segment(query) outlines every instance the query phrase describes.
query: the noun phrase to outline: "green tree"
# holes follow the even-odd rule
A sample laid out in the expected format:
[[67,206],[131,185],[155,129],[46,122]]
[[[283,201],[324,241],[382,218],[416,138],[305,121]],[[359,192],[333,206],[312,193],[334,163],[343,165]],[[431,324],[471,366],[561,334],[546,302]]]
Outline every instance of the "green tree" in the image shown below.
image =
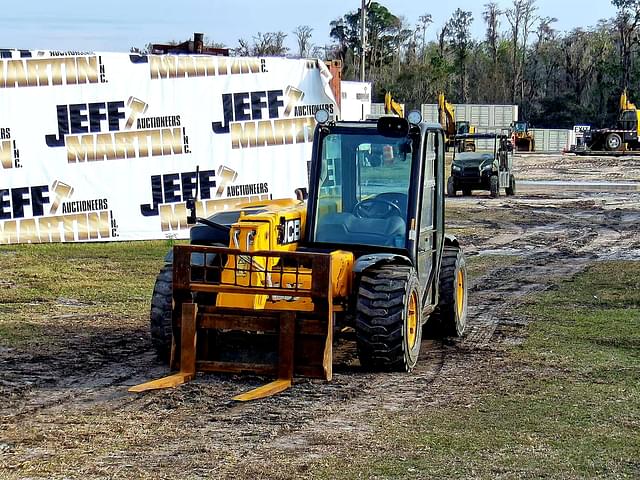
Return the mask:
[[470,31],[470,26],[473,20],[472,13],[458,8],[447,23],[448,39],[455,59],[454,65],[458,75],[458,81],[457,86],[463,102],[467,103],[469,100],[467,65],[472,42]]

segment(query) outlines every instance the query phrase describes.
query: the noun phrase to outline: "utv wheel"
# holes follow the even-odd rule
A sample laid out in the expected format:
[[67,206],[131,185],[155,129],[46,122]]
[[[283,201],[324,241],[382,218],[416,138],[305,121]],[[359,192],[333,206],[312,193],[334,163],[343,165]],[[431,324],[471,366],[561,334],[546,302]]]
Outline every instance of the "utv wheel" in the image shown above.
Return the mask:
[[621,149],[622,145],[622,140],[619,134],[615,133],[609,133],[606,137],[605,142],[605,146],[608,151],[617,151]]
[[490,185],[490,193],[491,197],[495,197],[494,198],[499,196],[499,181],[497,176],[493,174],[490,178],[489,187]]
[[151,301],[150,320],[150,332],[153,345],[159,358],[163,360],[168,360],[170,355],[172,335],[172,294],[173,264],[166,264],[160,271],[156,279]]
[[451,197],[456,196],[456,192],[455,183],[453,177],[449,176],[447,183],[447,196]]
[[509,180],[509,185],[505,190],[505,192],[507,196],[511,196],[515,195],[516,191],[516,181],[514,175],[510,175]]
[[411,371],[416,364],[420,350],[422,335],[422,319],[418,277],[414,269],[408,266],[387,265],[368,269],[361,277],[358,294],[355,327],[359,359],[364,368],[379,370]]
[[466,263],[462,252],[459,247],[445,247],[443,254],[439,279],[439,302],[430,319],[430,324],[440,333],[446,336],[454,336],[459,337],[463,335],[466,327],[467,309],[467,278]]

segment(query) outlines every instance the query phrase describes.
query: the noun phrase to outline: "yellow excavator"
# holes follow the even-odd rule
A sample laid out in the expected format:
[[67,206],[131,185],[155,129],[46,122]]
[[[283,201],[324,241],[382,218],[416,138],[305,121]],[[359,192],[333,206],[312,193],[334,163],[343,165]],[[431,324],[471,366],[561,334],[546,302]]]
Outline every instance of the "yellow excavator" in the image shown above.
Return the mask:
[[467,121],[455,121],[455,109],[454,105],[448,102],[443,92],[438,95],[438,114],[439,122],[443,127],[445,134],[447,150],[454,148],[461,152],[466,151],[475,151],[475,143],[473,139],[469,138],[461,140],[456,140],[456,135],[461,135],[476,134],[476,128]]
[[400,117],[404,117],[404,106],[393,99],[391,93],[388,91],[385,95],[384,106],[384,110],[386,115],[396,115]]
[[[234,397],[238,402],[262,398],[291,387],[294,376],[331,380],[334,340],[341,334],[355,339],[360,364],[367,370],[411,371],[418,362],[423,326],[453,337],[463,335],[467,312],[467,276],[464,256],[456,238],[444,233],[445,139],[441,125],[422,123],[419,112],[412,112],[407,119],[391,116],[363,122],[332,121],[323,109],[317,112],[308,197],[247,203],[204,219],[196,216],[198,202],[188,199],[191,244],[174,246],[155,284],[151,314],[151,335],[160,357],[168,358],[173,374],[129,389],[136,392],[177,386],[194,378],[197,372],[249,373],[275,377],[273,382]],[[367,157],[375,149],[386,153],[385,160],[373,166]]]

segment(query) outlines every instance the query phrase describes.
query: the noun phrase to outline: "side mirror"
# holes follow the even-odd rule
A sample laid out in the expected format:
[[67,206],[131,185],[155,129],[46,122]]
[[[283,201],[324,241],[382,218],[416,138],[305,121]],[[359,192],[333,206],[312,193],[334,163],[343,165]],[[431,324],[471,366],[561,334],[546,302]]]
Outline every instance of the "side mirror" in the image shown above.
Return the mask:
[[308,197],[308,193],[306,188],[303,187],[295,189],[296,199],[302,201],[306,200]]
[[186,200],[186,207],[188,211],[187,219],[187,223],[188,225],[192,225],[196,224],[197,220],[196,211],[196,203],[194,199],[191,198]]

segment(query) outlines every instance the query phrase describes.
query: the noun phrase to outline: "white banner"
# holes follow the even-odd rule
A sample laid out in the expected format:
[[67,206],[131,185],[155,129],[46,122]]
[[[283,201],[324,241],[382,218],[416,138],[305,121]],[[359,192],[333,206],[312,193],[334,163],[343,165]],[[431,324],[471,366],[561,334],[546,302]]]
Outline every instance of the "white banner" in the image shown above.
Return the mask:
[[197,194],[198,216],[208,216],[241,200],[292,197],[295,189],[307,185],[307,163],[310,159],[315,111],[321,107],[339,115],[329,86],[330,74],[321,61],[274,58],[219,57],[196,55],[162,56],[133,54],[0,50],[0,244],[184,238],[188,236],[185,201]]

